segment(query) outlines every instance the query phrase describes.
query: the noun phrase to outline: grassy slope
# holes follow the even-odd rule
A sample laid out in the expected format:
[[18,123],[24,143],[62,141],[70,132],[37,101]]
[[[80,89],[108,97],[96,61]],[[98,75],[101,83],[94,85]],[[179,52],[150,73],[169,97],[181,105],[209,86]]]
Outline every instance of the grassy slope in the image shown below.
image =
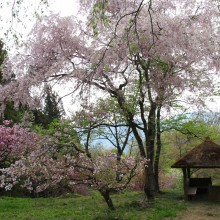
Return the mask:
[[143,200],[143,193],[126,192],[111,196],[116,207],[116,211],[110,211],[107,207],[99,193],[94,192],[89,196],[75,196],[71,198],[39,198],[35,199],[27,198],[0,197],[0,219],[5,220],[20,220],[18,219],[27,220],[50,220],[54,219],[67,220],[88,220],[92,219],[101,220],[109,219],[130,220],[151,220],[174,219],[178,213],[186,208],[185,202],[167,194],[164,194],[156,199],[156,206],[149,208],[141,208],[137,202]]

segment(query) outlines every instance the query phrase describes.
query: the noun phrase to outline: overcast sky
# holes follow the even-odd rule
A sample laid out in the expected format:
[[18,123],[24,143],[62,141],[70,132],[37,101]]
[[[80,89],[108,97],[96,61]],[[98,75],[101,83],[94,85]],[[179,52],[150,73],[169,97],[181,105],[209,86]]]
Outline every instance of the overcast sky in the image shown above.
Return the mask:
[[[39,16],[41,14],[38,9],[39,4],[40,0],[24,0],[22,4],[19,6],[15,4],[13,4],[14,0],[1,0],[0,1],[4,1],[1,6],[0,9],[0,24],[1,22],[0,31],[0,38],[4,39],[4,41],[6,41],[11,37],[9,33],[9,36],[5,37],[5,32],[6,34],[7,30],[12,29],[14,34],[15,31],[16,32],[24,36],[28,34],[36,21],[36,16],[35,18],[34,13],[35,11],[39,12]],[[49,7],[44,10],[45,12],[58,13],[62,16],[76,15],[78,10],[78,0],[48,0],[49,2]],[[17,17],[17,18],[13,18],[13,11],[14,11]],[[17,15],[19,12],[18,17]]]
[[51,6],[51,10],[55,12],[56,13],[60,13],[62,15],[68,15],[77,14],[78,8],[77,0],[54,0],[52,5]]

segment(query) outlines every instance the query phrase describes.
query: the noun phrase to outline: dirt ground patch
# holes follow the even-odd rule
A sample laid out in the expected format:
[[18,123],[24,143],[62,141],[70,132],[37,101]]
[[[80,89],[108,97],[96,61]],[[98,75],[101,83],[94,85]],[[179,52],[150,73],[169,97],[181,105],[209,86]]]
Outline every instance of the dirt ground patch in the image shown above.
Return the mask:
[[177,216],[176,220],[220,220],[220,203],[202,203],[196,202],[190,204],[186,211]]

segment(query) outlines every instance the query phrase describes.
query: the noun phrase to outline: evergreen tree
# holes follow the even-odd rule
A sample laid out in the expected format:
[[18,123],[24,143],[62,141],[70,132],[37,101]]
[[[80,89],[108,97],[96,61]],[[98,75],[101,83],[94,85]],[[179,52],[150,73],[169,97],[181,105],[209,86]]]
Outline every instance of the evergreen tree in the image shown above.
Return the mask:
[[44,109],[44,113],[47,117],[47,119],[49,123],[53,121],[55,119],[59,119],[64,113],[63,107],[58,96],[55,92],[52,91],[51,87],[47,87],[46,91],[45,104]]
[[63,110],[63,105],[58,95],[54,92],[50,86],[48,86],[46,90],[45,98],[44,102],[44,106],[42,110],[35,110],[34,113],[35,119],[35,123],[38,124],[42,125],[44,128],[48,128],[48,125],[55,119],[60,119],[65,113],[64,108]]

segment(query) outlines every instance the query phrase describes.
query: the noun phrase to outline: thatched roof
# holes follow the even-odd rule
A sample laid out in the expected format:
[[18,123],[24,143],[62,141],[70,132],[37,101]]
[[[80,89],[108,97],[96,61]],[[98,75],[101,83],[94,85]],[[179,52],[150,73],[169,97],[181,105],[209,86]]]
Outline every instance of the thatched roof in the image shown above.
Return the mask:
[[208,138],[205,141],[193,149],[183,157],[174,163],[171,167],[174,168],[187,168],[185,167],[192,168],[220,168],[220,145],[217,144],[213,142]]

